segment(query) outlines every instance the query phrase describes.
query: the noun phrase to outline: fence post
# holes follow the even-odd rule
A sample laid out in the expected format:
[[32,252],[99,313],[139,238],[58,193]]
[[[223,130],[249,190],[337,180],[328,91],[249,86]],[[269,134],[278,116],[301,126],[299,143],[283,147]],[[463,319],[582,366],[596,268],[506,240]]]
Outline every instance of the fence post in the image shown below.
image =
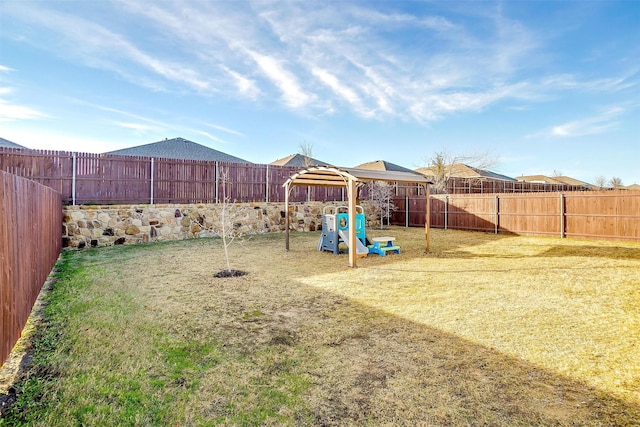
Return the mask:
[[72,205],[76,206],[76,167],[77,163],[76,154],[75,151],[72,156]]
[[214,172],[215,180],[214,190],[215,192],[215,202],[219,204],[219,190],[218,186],[219,180],[219,172],[218,161],[216,161],[214,166],[215,168],[215,174]]
[[448,228],[448,195],[445,196],[444,216],[444,229],[447,230]]
[[563,193],[559,193],[560,213],[560,237],[563,238],[565,237],[565,197]]
[[150,183],[150,204],[153,205],[154,203],[154,159],[153,157],[151,158],[150,169],[151,178]]
[[269,203],[269,166],[267,163],[266,168],[266,195],[265,199],[266,203]]
[[405,195],[405,227],[409,228],[409,199],[408,195]]
[[498,234],[499,230],[499,197],[497,194],[495,197],[495,209],[494,207],[495,213],[495,221],[494,219],[495,227],[494,234]]

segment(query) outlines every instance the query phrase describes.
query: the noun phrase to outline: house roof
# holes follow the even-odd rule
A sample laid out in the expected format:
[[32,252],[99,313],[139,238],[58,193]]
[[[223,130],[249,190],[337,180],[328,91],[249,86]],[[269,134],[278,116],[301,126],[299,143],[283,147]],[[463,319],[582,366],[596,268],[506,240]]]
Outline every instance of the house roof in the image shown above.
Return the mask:
[[293,154],[274,161],[270,163],[270,165],[285,166],[306,167],[310,165],[319,166],[329,166],[332,164],[318,160],[311,157],[307,157],[301,154]]
[[190,160],[213,161],[220,161],[238,163],[252,163],[248,161],[219,151],[183,138],[178,137],[143,145],[112,151],[104,154],[152,157]]
[[588,183],[571,177],[565,176],[559,176],[554,178],[566,184],[571,185],[577,186],[592,187],[593,185]]
[[358,169],[375,170],[381,171],[400,172],[405,172],[415,174],[420,173],[404,167],[403,167],[393,163],[382,160],[376,160],[378,161],[367,162],[354,167]]
[[529,175],[527,176],[520,176],[516,177],[517,182],[518,181],[535,183],[556,184],[562,184],[564,183],[553,178],[543,175]]
[[28,148],[23,146],[3,138],[0,138],[0,147],[15,148],[22,149],[26,149]]
[[528,176],[522,176],[516,177],[517,182],[518,181],[536,183],[554,184],[563,185],[580,186],[590,188],[594,186],[583,181],[579,180],[566,176],[558,176],[550,177],[543,175],[530,175]]
[[[489,179],[507,181],[516,181],[516,179],[487,170],[477,168],[461,163],[451,164],[445,167],[450,168],[450,177],[459,178],[485,179]],[[436,174],[433,167],[425,167],[416,169],[417,172],[427,176],[435,176]]]

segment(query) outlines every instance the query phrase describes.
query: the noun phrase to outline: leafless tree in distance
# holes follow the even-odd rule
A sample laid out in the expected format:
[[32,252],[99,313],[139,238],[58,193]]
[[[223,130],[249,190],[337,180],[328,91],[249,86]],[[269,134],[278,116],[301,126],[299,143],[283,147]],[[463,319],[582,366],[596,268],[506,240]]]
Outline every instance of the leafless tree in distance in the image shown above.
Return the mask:
[[392,202],[393,190],[393,185],[387,182],[381,181],[371,181],[367,184],[369,187],[369,193],[370,203],[372,208],[380,219],[380,229],[383,228],[385,218],[387,221],[387,225],[389,225],[391,214],[396,208]]
[[609,183],[610,187],[615,188],[613,189],[623,187],[623,183],[621,178],[617,177],[612,177],[609,181]]
[[604,176],[600,175],[594,178],[594,186],[601,190],[605,189],[607,186],[607,180]]
[[303,155],[304,163],[306,168],[312,166],[313,160],[313,144],[305,142],[299,144],[299,154]]
[[425,161],[426,167],[430,168],[433,172],[433,187],[441,192],[447,192],[447,185],[459,164],[464,164],[479,169],[487,170],[496,167],[499,163],[499,156],[495,155],[488,151],[480,151],[469,154],[454,154],[446,150],[442,150],[437,152]]

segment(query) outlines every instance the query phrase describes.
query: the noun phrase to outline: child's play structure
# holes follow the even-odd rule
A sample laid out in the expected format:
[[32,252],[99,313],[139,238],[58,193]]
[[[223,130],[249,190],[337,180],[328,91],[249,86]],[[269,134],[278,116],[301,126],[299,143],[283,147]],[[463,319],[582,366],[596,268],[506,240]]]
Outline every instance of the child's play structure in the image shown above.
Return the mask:
[[[330,251],[336,254],[349,251],[348,238],[348,226],[349,222],[347,206],[327,206],[323,209],[322,222],[322,230],[318,245],[318,251]],[[374,238],[370,241],[366,235],[364,210],[359,204],[356,208],[355,228],[356,234],[356,252],[357,256],[366,256],[370,253],[375,253],[384,257],[388,251],[400,254],[400,247],[393,244],[395,238],[391,237],[380,237]],[[341,244],[345,246],[345,250],[341,250]],[[380,244],[386,242],[386,246]]]
[[[290,251],[290,230],[291,226],[290,219],[291,215],[290,196],[293,188],[304,186],[316,186],[338,188],[343,187],[345,191],[342,197],[346,196],[347,212],[348,216],[347,235],[348,239],[343,239],[352,246],[357,246],[356,240],[366,246],[356,235],[355,217],[357,213],[357,207],[358,188],[367,182],[374,181],[392,182],[403,184],[417,184],[419,189],[424,188],[424,195],[427,202],[429,198],[429,186],[430,182],[425,176],[411,172],[386,171],[328,166],[310,166],[291,175],[283,184],[285,191],[284,217],[285,221],[285,250]],[[425,250],[429,252],[430,203],[426,202],[425,207]],[[357,248],[348,252],[349,266],[353,268],[357,267]],[[392,249],[383,252],[382,247],[389,248],[393,247],[393,238],[387,238],[385,247],[381,242],[377,242],[383,253]],[[338,245],[340,237],[336,217],[335,228],[338,236],[333,236]],[[326,242],[329,249],[333,246],[330,242]],[[380,238],[375,238],[373,248],[377,240],[384,240]],[[322,250],[322,240],[319,245],[319,249]],[[371,249],[367,247],[367,254]],[[399,253],[399,248],[394,249]]]

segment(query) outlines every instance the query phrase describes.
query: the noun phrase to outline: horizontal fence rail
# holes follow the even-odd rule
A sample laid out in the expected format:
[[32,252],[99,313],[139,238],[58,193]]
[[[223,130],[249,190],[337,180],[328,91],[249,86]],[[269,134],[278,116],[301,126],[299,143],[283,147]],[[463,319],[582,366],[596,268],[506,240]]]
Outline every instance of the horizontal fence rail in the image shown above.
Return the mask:
[[[453,229],[525,235],[548,236],[640,241],[640,191],[624,190],[560,193],[434,195],[430,196],[430,223],[433,228]],[[397,197],[393,199],[395,209],[392,215],[391,223],[395,225],[420,226],[424,225],[426,199],[419,197]]]
[[[63,203],[74,204],[143,204],[166,203],[217,203],[225,196],[229,201],[244,202],[285,202],[283,183],[294,173],[299,171],[301,167],[159,158],[7,148],[0,147],[0,170],[31,179],[54,189],[62,194]],[[581,190],[586,189],[565,185],[457,178],[451,178],[447,184],[449,193],[510,193]],[[291,190],[290,202],[317,201],[344,201],[344,191],[340,188],[314,187],[295,187]],[[395,184],[394,191],[395,196],[411,196],[425,194],[420,185],[403,185]],[[360,197],[365,200],[368,196],[368,186],[363,186]]]
[[0,171],[0,335],[0,366],[5,361],[20,336],[43,284],[54,266],[61,249],[62,206],[59,193],[53,189],[21,177]]

